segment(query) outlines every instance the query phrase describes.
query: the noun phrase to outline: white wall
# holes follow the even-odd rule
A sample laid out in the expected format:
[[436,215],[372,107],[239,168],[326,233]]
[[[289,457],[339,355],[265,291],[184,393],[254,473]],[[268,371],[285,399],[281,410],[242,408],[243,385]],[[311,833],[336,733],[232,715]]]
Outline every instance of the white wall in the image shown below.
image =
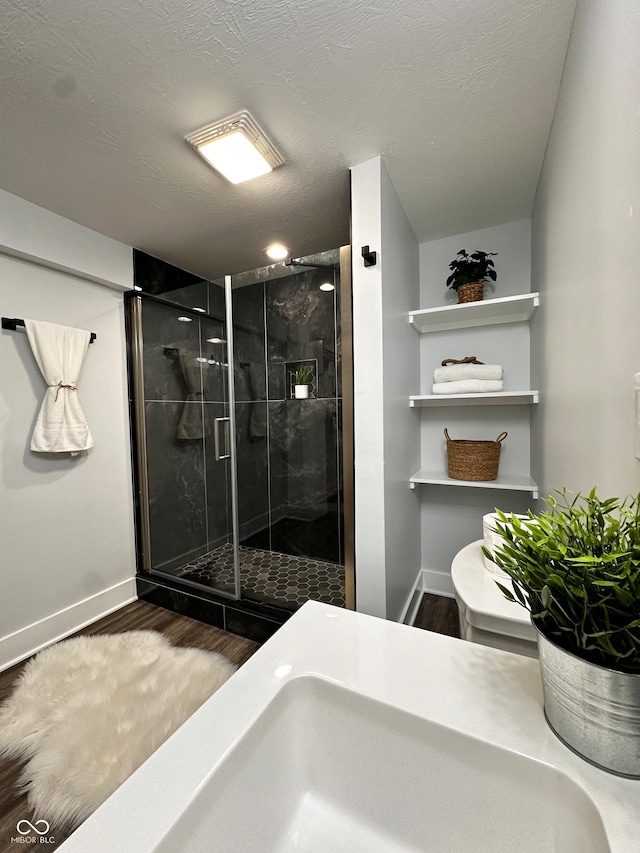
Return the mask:
[[436,307],[457,302],[457,294],[445,285],[450,272],[449,265],[461,248],[470,251],[477,250],[497,253],[497,257],[493,258],[498,281],[485,284],[484,299],[528,293],[531,289],[530,264],[531,240],[531,222],[526,219],[423,243],[420,246],[420,308]]
[[122,291],[130,289],[132,281],[132,254],[131,249],[107,237],[0,189],[0,243],[3,253],[54,269]]
[[[124,269],[128,269],[129,287],[132,281],[131,249],[4,193],[0,193],[0,304],[2,316],[38,319],[89,329],[97,334],[97,341],[90,345],[78,385],[80,397],[96,446],[75,459],[66,454],[37,454],[29,450],[30,436],[46,387],[23,331],[0,332],[0,526],[2,546],[0,577],[0,668],[135,598],[135,560],[123,305]],[[16,230],[16,216],[29,234],[29,251],[16,258],[21,231]],[[85,275],[111,280],[113,289],[87,281]],[[92,272],[91,254],[95,249],[97,260]],[[77,276],[69,273],[77,260]]]
[[382,239],[381,198],[381,160],[374,158],[351,169],[352,238],[353,252],[352,268],[354,380],[355,556],[356,592],[356,610],[371,615],[386,617],[384,454],[382,321],[382,265],[364,267],[358,255],[358,248],[366,244],[379,253]]
[[383,164],[381,171],[382,242],[381,249],[383,320],[382,327],[383,337],[384,437],[386,598],[387,618],[398,620],[403,616],[408,597],[417,578],[420,566],[420,499],[409,487],[409,477],[419,468],[420,452],[419,417],[408,407],[408,399],[419,383],[419,343],[415,334],[408,324],[408,313],[416,308],[419,289],[419,258],[417,241],[398,199],[395,190]]
[[541,306],[533,323],[534,375],[544,393],[534,421],[534,457],[539,481],[544,492],[563,486],[584,491],[597,482],[603,495],[621,495],[640,492],[640,463],[634,457],[634,374],[640,370],[640,291],[638,254],[640,243],[640,5],[634,0],[618,0],[614,3],[582,0],[578,4],[554,121],[533,211],[533,287],[541,292]]
[[[419,433],[415,413],[408,408],[408,396],[419,381],[419,341],[407,324],[407,313],[415,304],[418,294],[418,246],[380,158],[376,157],[352,168],[352,243],[354,247],[353,277],[355,470],[356,606],[359,612],[399,620],[410,598],[413,584],[419,574],[419,507],[408,486],[408,479],[419,460]],[[358,252],[364,244],[378,253],[378,263],[365,268]]]
[[[449,596],[453,594],[450,570],[452,559],[461,548],[482,536],[482,516],[498,507],[508,511],[522,512],[531,504],[528,496],[513,492],[451,486],[416,486],[421,498],[422,563],[425,590]],[[457,302],[457,295],[445,287],[449,263],[460,249],[495,252],[496,283],[485,291],[485,299],[531,292],[531,224],[528,219],[420,244],[420,308],[435,307]],[[446,426],[452,439],[496,439],[503,430],[509,432],[501,451],[500,474],[530,475],[530,406],[525,406],[461,407],[416,409],[421,426],[421,468],[446,470],[446,446],[443,431]],[[445,331],[420,336],[420,390],[412,393],[431,394],[434,368],[447,358],[459,359],[473,355],[486,363],[498,363],[504,366],[504,387],[506,391],[532,389],[530,373],[530,328],[528,322]]]

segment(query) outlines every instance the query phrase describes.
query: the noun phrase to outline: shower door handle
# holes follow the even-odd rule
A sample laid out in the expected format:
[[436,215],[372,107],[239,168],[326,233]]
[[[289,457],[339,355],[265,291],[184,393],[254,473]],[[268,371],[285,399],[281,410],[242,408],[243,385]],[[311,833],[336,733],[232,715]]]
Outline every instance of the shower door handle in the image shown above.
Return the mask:
[[[230,430],[230,418],[227,417],[214,418],[214,437],[215,461],[221,461],[230,458],[231,454],[228,452],[230,441],[229,428]],[[220,424],[224,422],[224,452],[221,452]]]

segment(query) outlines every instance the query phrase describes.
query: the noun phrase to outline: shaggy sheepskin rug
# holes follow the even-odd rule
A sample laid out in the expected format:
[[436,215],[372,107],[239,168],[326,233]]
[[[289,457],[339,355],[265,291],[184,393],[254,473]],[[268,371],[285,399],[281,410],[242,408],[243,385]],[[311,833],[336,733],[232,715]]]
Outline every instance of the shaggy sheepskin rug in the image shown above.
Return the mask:
[[0,709],[0,755],[29,759],[19,783],[28,790],[29,804],[38,818],[45,818],[54,826],[74,827],[84,820],[188,718],[209,697],[229,678],[237,668],[219,653],[172,646],[164,636],[154,631],[133,631],[128,633],[71,638],[45,649],[27,664],[12,695]]

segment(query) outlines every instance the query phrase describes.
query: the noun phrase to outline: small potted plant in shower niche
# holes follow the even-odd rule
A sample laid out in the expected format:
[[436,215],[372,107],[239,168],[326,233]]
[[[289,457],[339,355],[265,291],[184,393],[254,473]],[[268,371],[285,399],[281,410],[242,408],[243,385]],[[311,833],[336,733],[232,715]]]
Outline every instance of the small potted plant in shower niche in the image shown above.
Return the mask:
[[495,282],[497,276],[492,259],[498,253],[488,253],[476,250],[470,254],[465,250],[460,250],[455,258],[450,262],[449,269],[453,271],[446,281],[448,287],[456,291],[458,296],[458,303],[464,303],[483,300],[484,283],[489,279]]
[[308,365],[300,365],[295,372],[294,397],[297,399],[307,399],[309,396],[309,385],[313,376],[312,368]]

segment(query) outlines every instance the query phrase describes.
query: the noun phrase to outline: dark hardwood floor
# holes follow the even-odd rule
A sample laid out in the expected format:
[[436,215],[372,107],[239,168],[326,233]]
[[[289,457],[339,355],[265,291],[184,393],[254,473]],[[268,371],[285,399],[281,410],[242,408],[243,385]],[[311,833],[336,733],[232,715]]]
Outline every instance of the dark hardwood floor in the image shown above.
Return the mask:
[[[259,644],[192,619],[144,602],[137,601],[77,632],[78,635],[104,634],[146,629],[158,631],[166,635],[175,646],[196,647],[221,653],[234,663],[241,665],[259,648]],[[19,837],[16,827],[17,823],[24,819],[31,821],[38,820],[40,816],[32,814],[27,805],[27,796],[17,791],[17,782],[24,762],[4,759],[0,762],[0,853],[34,848],[45,849],[40,845],[12,843],[10,839]],[[17,678],[24,668],[26,661],[0,673],[0,702],[9,696]],[[47,850],[55,850],[71,834],[62,827],[51,827],[50,831],[55,841],[45,846]]]
[[459,638],[458,608],[454,599],[425,593],[420,604],[414,623],[415,627]]
[[[219,652],[240,666],[259,648],[259,644],[189,618],[138,600],[76,633],[80,635],[103,634],[145,629],[161,631],[174,645],[200,648]],[[23,819],[33,822],[40,818],[29,811],[26,794],[17,793],[16,785],[23,763],[5,759],[0,764],[0,853],[9,853],[32,845],[12,843],[11,838],[17,838],[16,824]],[[454,600],[425,593],[422,600],[414,623],[416,627],[458,637],[458,608]],[[0,702],[7,698],[26,663],[26,661],[0,673]],[[71,834],[60,827],[51,827],[51,833],[56,840],[46,846],[47,851],[56,849]]]

